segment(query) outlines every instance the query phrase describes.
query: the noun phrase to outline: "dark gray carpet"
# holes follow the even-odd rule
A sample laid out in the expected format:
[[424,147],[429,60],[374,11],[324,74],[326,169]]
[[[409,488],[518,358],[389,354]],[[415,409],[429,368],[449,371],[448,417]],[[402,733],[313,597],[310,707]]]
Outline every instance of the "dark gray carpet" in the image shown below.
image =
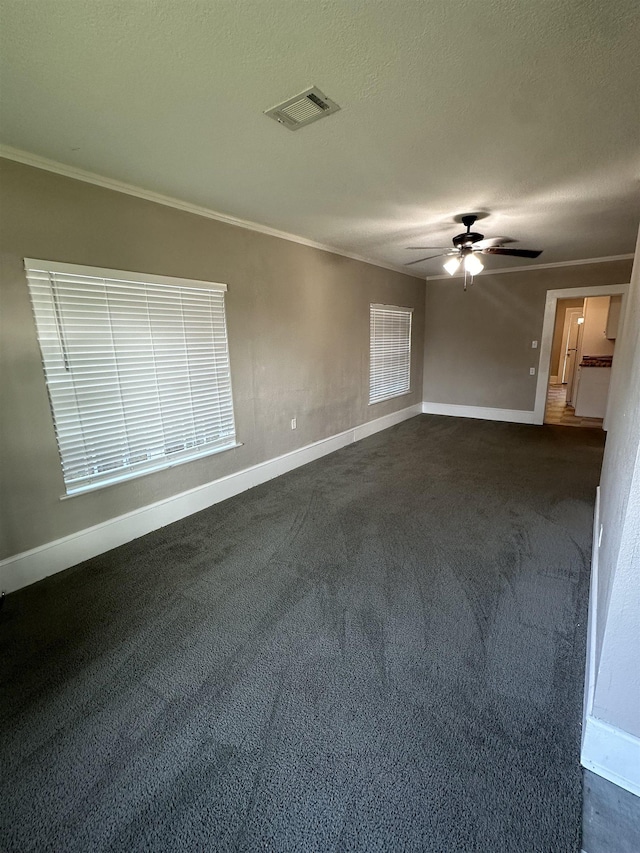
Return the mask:
[[420,416],[226,502],[8,597],[0,617],[3,668],[0,808],[3,849],[10,851],[364,851],[481,851],[485,853],[567,853],[579,850],[581,793],[579,751],[591,522],[603,446],[602,432],[562,427],[535,427]]

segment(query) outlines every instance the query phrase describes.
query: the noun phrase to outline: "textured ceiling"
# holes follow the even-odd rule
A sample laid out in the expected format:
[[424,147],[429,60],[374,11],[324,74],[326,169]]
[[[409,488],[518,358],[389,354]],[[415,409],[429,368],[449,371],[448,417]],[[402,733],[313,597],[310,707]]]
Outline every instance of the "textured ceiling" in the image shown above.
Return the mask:
[[[633,252],[639,218],[640,30],[637,0],[411,0],[37,0],[0,0],[0,142],[32,153],[396,266],[417,256],[404,248],[416,243],[447,243],[458,230],[453,215],[479,209],[491,214],[479,224],[486,236],[505,235],[520,240],[520,247],[543,248],[540,264]],[[314,84],[342,107],[338,113],[293,133],[263,115],[264,110]],[[441,273],[441,260],[407,268],[422,275]],[[537,263],[490,257],[486,267]]]

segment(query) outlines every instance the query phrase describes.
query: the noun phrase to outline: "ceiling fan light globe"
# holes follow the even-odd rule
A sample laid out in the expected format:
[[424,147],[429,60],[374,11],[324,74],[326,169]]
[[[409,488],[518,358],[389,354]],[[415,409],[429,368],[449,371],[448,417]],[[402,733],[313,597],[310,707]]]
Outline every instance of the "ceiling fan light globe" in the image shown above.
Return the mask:
[[449,274],[453,276],[456,272],[460,266],[460,259],[456,257],[453,257],[443,264],[444,268]]
[[467,254],[464,260],[464,267],[467,272],[472,276],[476,275],[481,272],[484,268],[484,266],[480,260],[476,255],[472,254]]

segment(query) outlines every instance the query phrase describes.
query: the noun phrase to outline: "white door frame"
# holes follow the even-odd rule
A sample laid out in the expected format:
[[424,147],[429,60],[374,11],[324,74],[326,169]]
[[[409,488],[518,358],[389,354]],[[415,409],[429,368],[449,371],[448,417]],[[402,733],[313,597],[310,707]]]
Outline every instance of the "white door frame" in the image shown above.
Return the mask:
[[[557,303],[558,299],[575,298],[584,298],[593,296],[622,295],[620,331],[624,331],[624,318],[626,306],[626,300],[629,283],[614,285],[592,286],[548,290],[546,298],[540,348],[540,353],[534,410],[533,424],[543,425],[550,369],[551,353]],[[614,357],[612,376],[612,386],[615,376],[616,362]]]
[[[558,367],[557,379],[559,384],[564,384],[565,380],[566,362],[568,346],[570,334],[570,312],[578,312],[578,316],[582,314],[583,308],[567,308],[565,311],[565,318],[563,326],[563,331],[561,339],[560,356]],[[560,370],[560,359],[562,362],[562,370]],[[556,325],[559,319],[556,316]],[[556,333],[554,327],[554,337]]]
[[[573,406],[573,400],[577,386],[576,380],[578,375],[577,368],[580,360],[579,358],[581,351],[581,330],[585,326],[577,324],[575,347],[573,351],[573,360],[571,366],[571,376],[562,375],[567,385],[566,403]],[[584,315],[584,307],[581,309],[567,309],[566,315],[570,322],[569,333],[566,340],[565,361],[563,369],[563,374],[566,369],[566,361],[568,357],[568,346],[571,341],[571,329],[572,321]]]

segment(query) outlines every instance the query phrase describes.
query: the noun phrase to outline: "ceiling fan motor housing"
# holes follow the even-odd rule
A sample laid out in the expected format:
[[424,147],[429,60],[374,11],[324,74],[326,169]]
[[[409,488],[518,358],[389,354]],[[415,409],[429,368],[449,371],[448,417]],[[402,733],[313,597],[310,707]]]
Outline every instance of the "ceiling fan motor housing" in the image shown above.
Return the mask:
[[477,232],[471,232],[470,229],[477,220],[478,216],[474,214],[466,214],[461,217],[462,224],[467,228],[466,232],[455,236],[453,239],[453,244],[458,250],[466,247],[472,247],[475,243],[484,239],[484,235]]
[[477,232],[467,232],[457,235],[453,239],[453,243],[456,248],[461,248],[465,246],[470,246],[484,239],[484,235]]

